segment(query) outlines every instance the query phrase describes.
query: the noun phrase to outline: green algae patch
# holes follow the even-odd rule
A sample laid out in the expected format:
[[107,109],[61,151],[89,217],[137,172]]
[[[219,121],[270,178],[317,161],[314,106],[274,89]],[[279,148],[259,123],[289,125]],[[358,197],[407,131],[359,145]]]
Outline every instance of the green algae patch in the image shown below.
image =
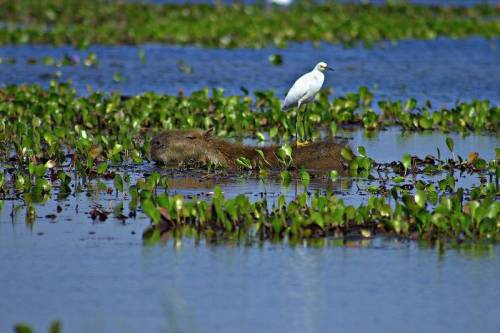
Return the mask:
[[134,44],[151,42],[201,45],[211,47],[262,47],[272,44],[282,47],[290,42],[321,41],[351,45],[359,42],[369,45],[382,41],[395,41],[405,39],[434,39],[441,36],[460,38],[469,36],[498,37],[500,33],[500,7],[487,5],[464,7],[415,5],[406,3],[378,5],[362,4],[339,4],[334,2],[317,5],[300,4],[285,8],[269,8],[259,5],[239,5],[217,6],[202,4],[181,5],[169,4],[148,4],[132,2],[100,1],[51,0],[42,2],[32,0],[0,1],[0,20],[5,23],[0,30],[0,44],[36,43],[67,44],[85,47],[92,43],[109,44]]

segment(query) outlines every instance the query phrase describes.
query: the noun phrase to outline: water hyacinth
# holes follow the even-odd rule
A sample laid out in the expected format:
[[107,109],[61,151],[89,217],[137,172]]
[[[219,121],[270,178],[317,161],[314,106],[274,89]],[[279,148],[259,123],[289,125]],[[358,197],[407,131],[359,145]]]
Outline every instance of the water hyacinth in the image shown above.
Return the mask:
[[500,234],[500,226],[498,222],[500,203],[496,198],[496,188],[492,183],[484,186],[474,187],[468,200],[464,200],[464,190],[460,189],[451,195],[442,195],[435,199],[424,190],[419,190],[413,195],[405,194],[400,197],[394,196],[392,205],[385,197],[370,197],[366,205],[354,206],[348,205],[336,196],[314,194],[310,198],[306,192],[298,195],[296,199],[286,204],[283,196],[278,197],[271,210],[266,199],[252,203],[244,194],[231,199],[224,199],[220,188],[216,188],[211,202],[197,200],[188,202],[180,196],[171,197],[164,193],[156,197],[148,193],[142,194],[142,210],[152,219],[153,227],[145,231],[144,237],[147,241],[158,239],[161,234],[188,227],[201,237],[211,238],[218,237],[222,239],[236,233],[248,240],[313,238],[327,236],[370,235],[383,234],[416,239],[458,238],[499,240]]
[[[42,157],[42,149],[44,159],[59,162],[65,160],[65,148],[71,148],[71,152],[94,159],[101,157],[117,162],[121,160],[140,161],[148,155],[150,129],[213,128],[218,135],[229,136],[252,134],[263,137],[262,132],[267,131],[271,139],[288,138],[294,133],[294,112],[284,113],[280,111],[280,100],[271,92],[257,92],[253,100],[245,96],[224,96],[220,90],[202,90],[189,95],[172,96],[149,93],[140,96],[128,97],[95,93],[87,97],[79,97],[70,85],[53,83],[47,90],[36,85],[22,86],[9,86],[0,90],[0,113],[2,117],[0,124],[0,139],[16,152],[18,160],[25,161],[33,156]],[[500,107],[490,105],[488,101],[474,101],[470,103],[460,103],[450,109],[433,110],[427,106],[420,108],[414,102],[409,107],[401,102],[379,101],[380,113],[372,112],[373,95],[363,86],[359,92],[329,100],[324,92],[309,108],[308,132],[313,132],[321,126],[331,127],[335,123],[335,133],[338,126],[360,126],[370,130],[375,130],[394,125],[400,126],[406,130],[436,130],[469,132],[474,131],[494,131],[500,126]]]
[[[488,162],[474,152],[465,157],[456,154],[454,141],[447,137],[446,144],[453,156],[449,161],[430,155],[420,158],[406,153],[399,162],[379,163],[371,158],[364,147],[356,147],[357,155],[348,146],[340,153],[348,165],[346,172],[329,172],[323,177],[333,180],[343,177],[379,181],[379,185],[371,184],[359,190],[372,194],[368,206],[349,206],[333,196],[316,194],[311,201],[305,194],[285,206],[281,198],[276,211],[269,211],[265,201],[253,203],[243,196],[225,201],[218,190],[212,203],[185,200],[182,196],[171,197],[159,190],[168,188],[168,180],[156,171],[132,185],[123,166],[148,161],[151,136],[157,130],[198,127],[211,129],[226,136],[260,133],[260,139],[265,140],[263,132],[267,131],[270,138],[289,137],[293,129],[293,115],[281,112],[279,99],[269,92],[257,92],[253,100],[246,96],[224,96],[220,90],[202,90],[191,95],[165,96],[149,93],[140,96],[126,97],[115,94],[94,93],[87,97],[78,96],[70,85],[52,83],[48,90],[35,85],[9,86],[0,90],[0,140],[2,144],[0,158],[4,171],[0,180],[0,195],[4,198],[24,198],[27,223],[33,223],[37,218],[35,203],[45,202],[55,195],[60,198],[94,187],[101,191],[129,196],[129,211],[134,214],[139,206],[157,225],[167,221],[167,229],[192,223],[196,225],[218,223],[219,227],[209,232],[232,232],[241,228],[239,217],[245,217],[244,228],[262,230],[264,238],[328,236],[346,231],[345,226],[358,226],[366,233],[386,232],[407,237],[475,237],[496,239],[496,219],[498,204],[495,200],[498,192],[499,158]],[[372,114],[371,107],[373,96],[365,87],[358,92],[329,101],[325,93],[310,107],[310,113],[319,120],[311,124],[311,132],[323,123],[334,133],[338,126],[361,126],[370,131],[393,125],[408,129],[417,128],[429,110],[421,111],[413,101],[405,103],[381,102],[381,114],[376,114],[375,126],[364,121],[367,114]],[[489,106],[488,102],[460,103],[450,110],[435,110],[432,115],[434,130],[494,131],[499,121],[499,108]],[[306,189],[314,175],[307,170],[293,168],[292,145],[284,142],[275,150],[280,169],[270,173],[266,159],[255,165],[240,157],[236,162],[239,169],[250,177],[277,177],[285,186],[298,178]],[[485,185],[464,191],[457,187],[454,173],[478,175],[489,182]],[[106,220],[110,212],[97,207],[89,213],[93,219]],[[124,220],[122,201],[111,211],[116,218]],[[438,182],[427,181],[417,175],[443,175]],[[207,172],[220,171],[215,165],[206,165]],[[103,184],[102,179],[109,181],[110,185]],[[322,203],[319,211],[315,203]]]
[[222,5],[214,6],[206,4],[151,4],[138,2],[54,0],[41,2],[32,0],[0,1],[0,21],[7,23],[1,27],[0,44],[32,43],[71,44],[84,48],[92,43],[105,44],[134,44],[150,42],[185,44],[195,44],[213,47],[262,47],[272,44],[283,47],[290,41],[323,41],[348,45],[360,42],[370,45],[380,41],[407,39],[432,39],[442,36],[457,38],[471,36],[498,37],[500,33],[500,23],[493,18],[499,15],[499,7],[486,4],[464,8],[449,6],[444,7],[419,5],[402,2],[381,5],[326,2],[320,4],[300,3],[283,10],[279,8],[267,8],[261,5]]

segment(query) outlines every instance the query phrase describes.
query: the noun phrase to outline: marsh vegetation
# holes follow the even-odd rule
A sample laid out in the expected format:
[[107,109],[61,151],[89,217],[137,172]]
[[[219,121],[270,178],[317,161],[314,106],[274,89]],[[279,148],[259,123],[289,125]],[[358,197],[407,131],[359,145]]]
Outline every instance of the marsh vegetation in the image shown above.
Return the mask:
[[33,0],[0,2],[0,18],[4,23],[0,37],[0,44],[38,43],[67,44],[85,47],[92,43],[105,44],[133,44],[153,42],[184,44],[195,44],[212,47],[263,47],[273,44],[283,47],[289,42],[322,41],[351,45],[360,42],[370,45],[384,41],[395,41],[403,39],[434,39],[441,36],[456,38],[472,36],[497,37],[500,33],[500,25],[498,21],[499,10],[497,6],[487,4],[468,7],[452,6],[446,7],[418,5],[399,3],[381,5],[363,4],[345,4],[330,2],[317,5],[303,3],[283,10],[279,8],[267,8],[261,5],[241,5],[213,6],[208,4],[188,5],[140,3],[136,2],[52,0],[41,3]]

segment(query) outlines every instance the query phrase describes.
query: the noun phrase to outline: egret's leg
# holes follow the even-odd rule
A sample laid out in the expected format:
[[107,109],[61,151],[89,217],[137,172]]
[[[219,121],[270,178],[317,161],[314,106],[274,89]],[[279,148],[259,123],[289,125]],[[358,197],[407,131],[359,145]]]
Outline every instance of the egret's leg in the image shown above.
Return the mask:
[[301,105],[300,100],[297,107],[296,119],[295,123],[296,135],[296,142],[300,141],[299,140],[299,131],[298,126],[300,110]]
[[296,133],[295,131],[296,143],[298,140],[298,120],[299,112],[299,108],[297,108],[297,110],[295,122],[295,127]]
[[306,124],[307,118],[307,104],[305,104],[305,109],[302,121],[303,122],[304,136],[304,141],[306,141],[306,143],[308,139],[307,132]]

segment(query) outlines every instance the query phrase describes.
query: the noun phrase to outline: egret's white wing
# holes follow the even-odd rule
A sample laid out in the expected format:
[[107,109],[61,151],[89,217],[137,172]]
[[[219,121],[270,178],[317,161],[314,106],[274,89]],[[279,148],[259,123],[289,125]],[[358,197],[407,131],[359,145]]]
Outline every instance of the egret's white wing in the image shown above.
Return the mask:
[[298,78],[288,92],[282,105],[282,110],[286,111],[298,105],[299,100],[301,99],[309,93],[311,82],[311,73],[307,73]]

